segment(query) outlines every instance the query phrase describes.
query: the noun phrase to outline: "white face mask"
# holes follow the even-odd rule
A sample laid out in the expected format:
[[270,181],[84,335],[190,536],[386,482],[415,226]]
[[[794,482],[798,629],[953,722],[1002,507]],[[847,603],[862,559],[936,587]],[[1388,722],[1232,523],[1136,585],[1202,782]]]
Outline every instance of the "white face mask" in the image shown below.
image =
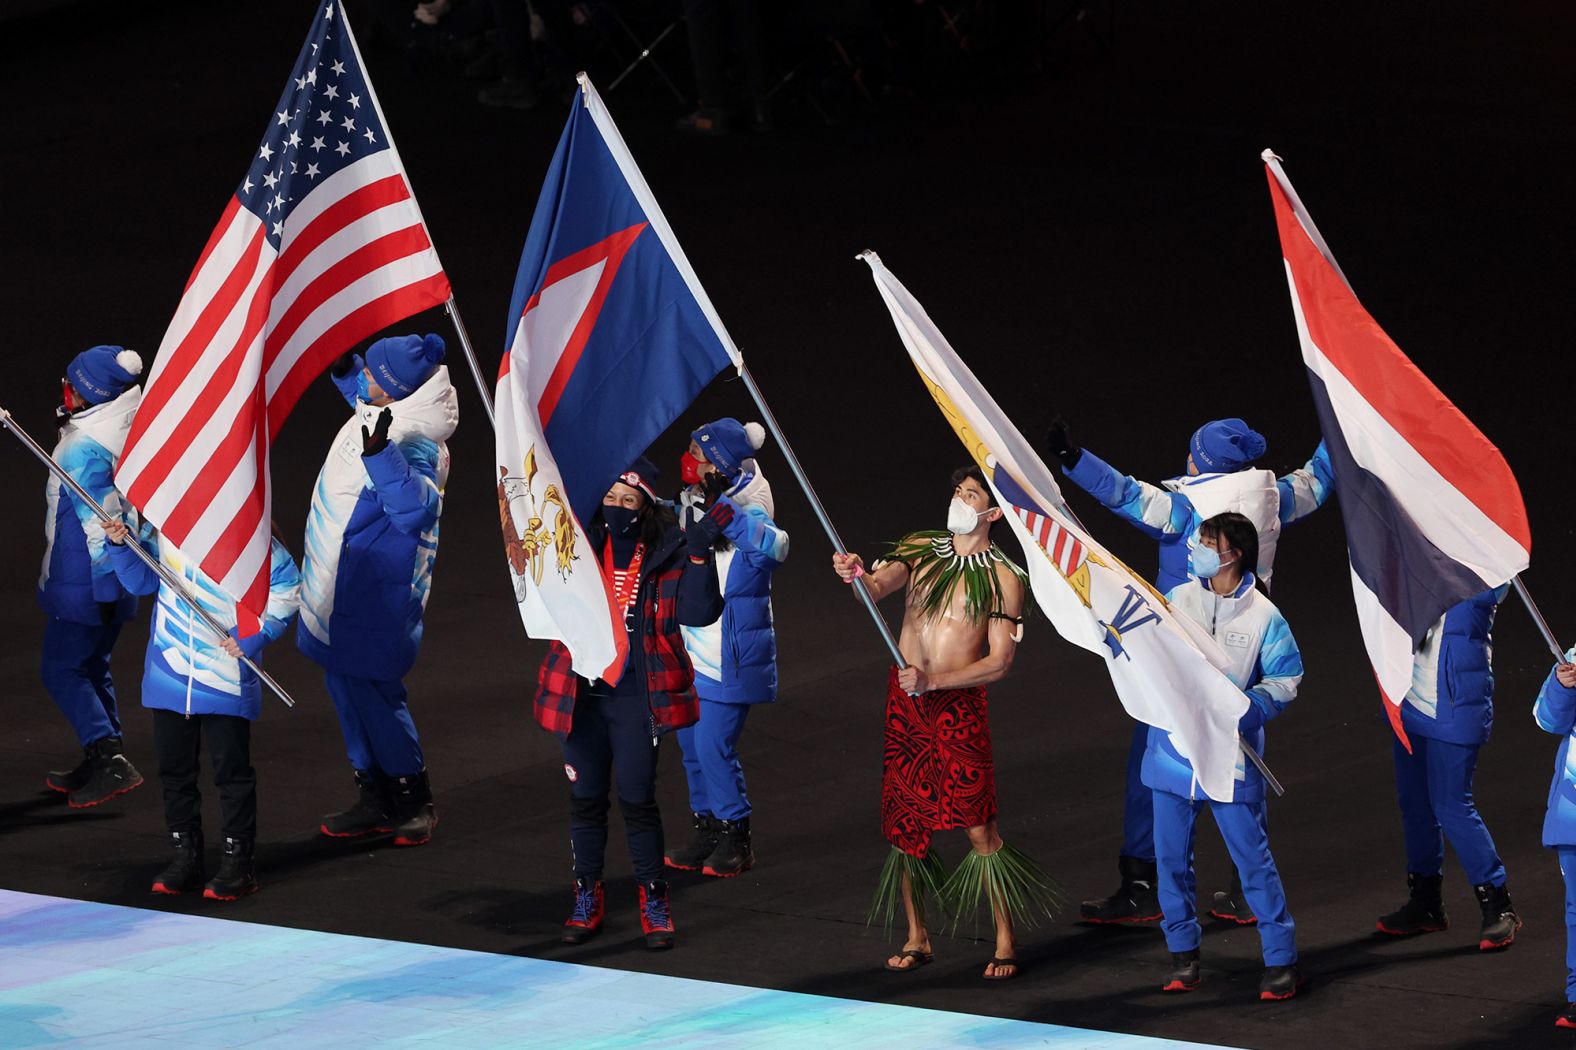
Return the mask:
[[958,497],[953,497],[949,505],[946,525],[949,532],[955,535],[963,535],[973,531],[982,512],[976,512]]

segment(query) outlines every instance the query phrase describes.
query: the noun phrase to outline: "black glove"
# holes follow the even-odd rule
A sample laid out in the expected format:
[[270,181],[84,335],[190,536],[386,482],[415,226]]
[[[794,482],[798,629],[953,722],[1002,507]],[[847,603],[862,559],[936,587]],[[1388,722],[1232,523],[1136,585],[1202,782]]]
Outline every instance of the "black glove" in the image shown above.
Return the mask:
[[1053,419],[1048,429],[1045,440],[1045,448],[1048,453],[1058,459],[1064,468],[1071,469],[1075,467],[1081,458],[1082,450],[1071,441],[1067,424],[1058,416]]
[[700,559],[706,557],[721,535],[725,526],[731,521],[734,515],[734,508],[730,503],[719,501],[711,507],[707,514],[689,525],[685,531],[685,538],[690,557]]
[[356,355],[348,351],[336,359],[330,367],[330,373],[332,377],[337,379],[342,378],[358,370],[357,365]]
[[392,410],[386,407],[379,413],[374,430],[369,430],[366,426],[362,426],[363,444],[363,457],[370,457],[382,452],[388,445],[388,435],[392,420]]
[[701,485],[705,503],[709,505],[714,505],[720,496],[731,487],[731,481],[720,471],[714,470],[703,477]]

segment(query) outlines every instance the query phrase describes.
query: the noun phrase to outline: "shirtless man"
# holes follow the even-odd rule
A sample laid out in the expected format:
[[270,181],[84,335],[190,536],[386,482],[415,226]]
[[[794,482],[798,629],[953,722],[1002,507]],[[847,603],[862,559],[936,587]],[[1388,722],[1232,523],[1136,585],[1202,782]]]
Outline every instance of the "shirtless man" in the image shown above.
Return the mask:
[[[908,590],[899,647],[908,666],[891,670],[886,710],[882,813],[883,831],[894,848],[884,869],[875,909],[893,917],[897,897],[902,898],[909,931],[902,950],[888,959],[885,968],[902,973],[915,970],[933,959],[923,905],[928,889],[957,915],[986,895],[990,900],[996,935],[995,953],[982,975],[988,979],[1006,979],[1017,975],[1012,911],[1046,904],[1051,891],[1043,874],[999,835],[985,686],[1006,676],[1020,637],[1025,588],[1025,574],[989,541],[991,524],[1003,517],[978,466],[955,471],[946,532],[915,532],[897,543],[888,557],[867,570],[859,554],[833,555],[833,568],[845,583],[861,577],[874,600]],[[929,847],[933,831],[965,827],[972,851],[949,879]]]

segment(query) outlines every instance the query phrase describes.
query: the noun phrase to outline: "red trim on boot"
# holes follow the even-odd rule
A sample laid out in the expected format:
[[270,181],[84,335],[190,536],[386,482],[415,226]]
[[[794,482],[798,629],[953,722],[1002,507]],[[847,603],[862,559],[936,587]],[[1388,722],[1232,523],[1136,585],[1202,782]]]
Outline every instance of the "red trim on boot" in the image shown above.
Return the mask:
[[143,785],[146,779],[139,779],[135,783],[119,788],[100,798],[92,801],[79,803],[68,799],[68,807],[72,809],[81,809],[90,808],[108,801],[116,797],[130,792]]
[[1411,936],[1424,933],[1441,932],[1448,929],[1448,921],[1439,925],[1428,925],[1415,930],[1397,930],[1386,927],[1381,920],[1377,920],[1375,926],[1376,931],[1390,936],[1401,937]]
[[1152,915],[1146,916],[1128,916],[1112,919],[1108,919],[1086,916],[1082,916],[1078,922],[1096,925],[1136,925],[1160,922],[1163,918],[1163,913],[1157,912]]
[[232,895],[221,895],[211,887],[205,887],[203,891],[203,898],[225,902],[233,902],[245,896],[258,892],[261,886],[254,882],[240,893]]

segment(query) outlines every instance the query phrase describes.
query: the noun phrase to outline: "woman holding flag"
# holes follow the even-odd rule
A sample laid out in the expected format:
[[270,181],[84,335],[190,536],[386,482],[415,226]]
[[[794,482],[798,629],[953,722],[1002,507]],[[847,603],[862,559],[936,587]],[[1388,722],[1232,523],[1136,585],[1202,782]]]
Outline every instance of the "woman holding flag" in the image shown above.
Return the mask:
[[573,673],[571,653],[561,641],[552,641],[540,670],[533,712],[539,725],[560,738],[571,797],[570,831],[575,873],[575,900],[561,940],[580,945],[601,931],[605,910],[603,873],[611,783],[616,771],[620,806],[637,879],[642,930],[648,949],[671,949],[676,934],[664,876],[663,832],[654,789],[660,734],[693,725],[699,716],[692,668],[679,628],[714,623],[723,612],[713,548],[734,515],[731,503],[718,500],[705,515],[681,531],[672,508],[655,497],[656,468],[642,456],[614,481],[586,531],[628,635],[627,655],[619,673],[592,681]]

